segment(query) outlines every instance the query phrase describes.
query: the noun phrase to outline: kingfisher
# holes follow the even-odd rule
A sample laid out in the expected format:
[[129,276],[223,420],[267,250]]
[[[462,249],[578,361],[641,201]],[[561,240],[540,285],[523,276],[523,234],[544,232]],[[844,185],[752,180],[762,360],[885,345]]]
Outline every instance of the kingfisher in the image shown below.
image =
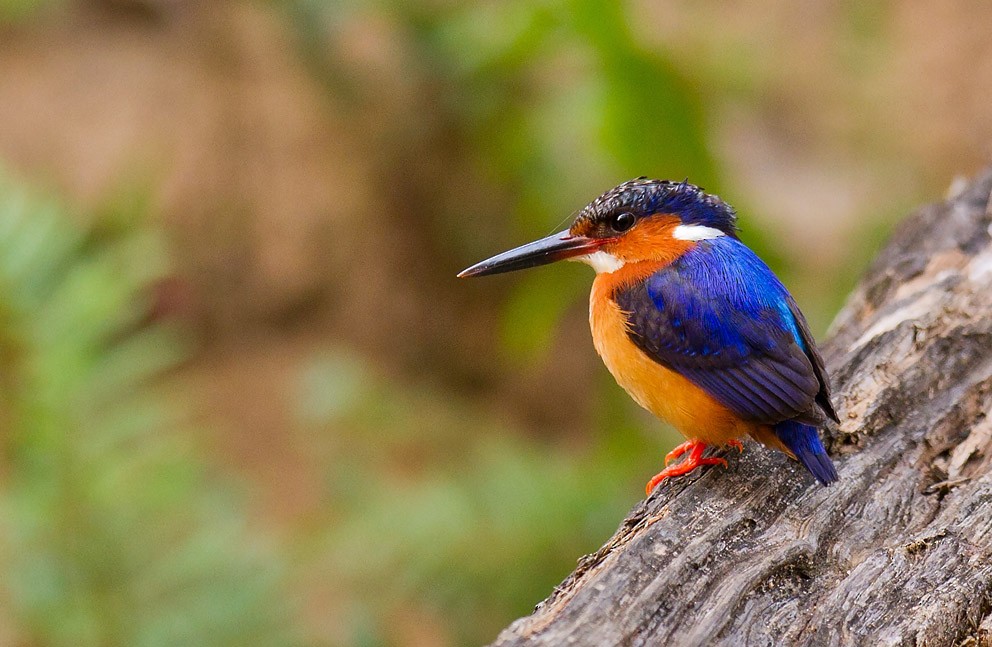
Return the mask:
[[728,465],[722,457],[703,456],[708,446],[743,448],[741,441],[746,436],[796,459],[824,486],[837,480],[837,473],[817,433],[828,418],[839,423],[831,398],[828,374],[807,323],[794,298],[767,265],[739,239],[735,209],[719,198],[690,183],[640,177],[610,189],[581,210],[568,229],[492,257],[462,271],[458,277],[482,276],[524,269],[566,259],[584,262],[597,271],[590,295],[590,324],[595,349],[619,385],[641,406],[679,431],[687,440],[665,455],[665,468],[646,483],[648,496],[663,480],[688,473],[701,465]]

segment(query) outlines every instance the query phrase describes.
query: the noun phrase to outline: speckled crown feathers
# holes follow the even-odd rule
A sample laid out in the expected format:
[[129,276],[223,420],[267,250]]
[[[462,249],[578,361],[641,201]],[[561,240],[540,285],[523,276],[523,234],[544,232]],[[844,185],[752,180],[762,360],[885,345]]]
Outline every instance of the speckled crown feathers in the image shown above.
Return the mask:
[[686,181],[677,182],[640,177],[621,184],[603,193],[583,209],[576,218],[576,225],[585,220],[600,220],[622,211],[630,211],[641,218],[662,213],[676,215],[686,224],[714,227],[731,236],[736,236],[736,213],[732,207],[715,195],[707,193],[701,188]]

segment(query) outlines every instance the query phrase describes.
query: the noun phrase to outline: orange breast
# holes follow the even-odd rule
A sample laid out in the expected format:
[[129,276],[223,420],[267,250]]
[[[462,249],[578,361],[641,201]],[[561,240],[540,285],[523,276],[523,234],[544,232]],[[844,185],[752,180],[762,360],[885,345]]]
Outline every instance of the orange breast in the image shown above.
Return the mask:
[[616,273],[625,272],[628,276],[620,277],[609,274],[597,275],[590,298],[590,322],[595,348],[616,380],[636,402],[659,418],[673,426],[688,439],[699,440],[708,444],[722,445],[731,439],[744,436],[755,430],[756,425],[740,420],[729,410],[681,375],[658,364],[636,346],[628,337],[625,314],[610,297],[618,280],[629,280],[629,276],[644,273],[644,277],[658,268],[634,268],[629,265]]

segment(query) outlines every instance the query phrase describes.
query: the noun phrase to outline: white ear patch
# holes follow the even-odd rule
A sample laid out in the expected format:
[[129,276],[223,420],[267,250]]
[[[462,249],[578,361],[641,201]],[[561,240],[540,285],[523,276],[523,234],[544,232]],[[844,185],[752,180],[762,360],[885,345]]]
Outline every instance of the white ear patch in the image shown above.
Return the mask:
[[589,254],[572,258],[572,260],[580,261],[589,265],[595,270],[597,274],[606,273],[611,273],[618,270],[624,266],[624,261],[604,251],[600,250]]
[[726,235],[720,230],[715,228],[698,225],[679,225],[674,228],[672,235],[676,239],[690,241],[698,241],[717,238]]

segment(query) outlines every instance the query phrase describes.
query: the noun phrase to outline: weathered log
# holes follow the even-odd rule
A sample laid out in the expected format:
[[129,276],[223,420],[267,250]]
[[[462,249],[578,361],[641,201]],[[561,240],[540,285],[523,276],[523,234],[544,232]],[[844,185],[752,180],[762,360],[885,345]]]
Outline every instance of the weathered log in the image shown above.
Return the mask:
[[529,616],[518,620],[500,634],[494,645],[992,645],[992,202],[992,172],[988,170],[943,203],[925,207],[904,221],[837,316],[830,339],[823,346],[842,423],[825,430],[825,440],[838,468],[841,482],[824,489],[791,460],[750,443],[742,457],[728,451],[729,470],[708,468],[663,484],[651,497],[635,506],[613,537],[596,553],[583,558],[574,572]]

